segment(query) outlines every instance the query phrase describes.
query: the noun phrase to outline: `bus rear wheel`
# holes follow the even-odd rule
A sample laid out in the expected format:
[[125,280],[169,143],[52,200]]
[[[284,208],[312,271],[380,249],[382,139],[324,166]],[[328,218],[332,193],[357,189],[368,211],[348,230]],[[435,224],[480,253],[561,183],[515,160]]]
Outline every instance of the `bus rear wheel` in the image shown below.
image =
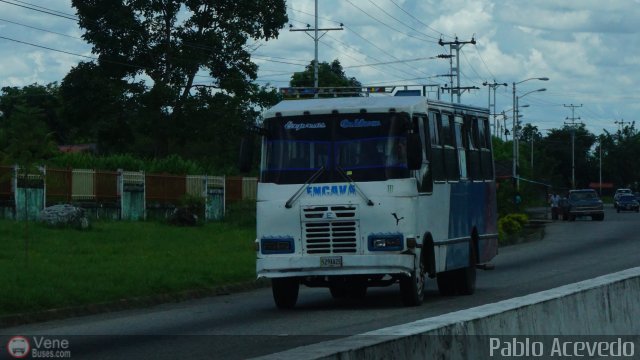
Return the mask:
[[460,295],[471,295],[475,292],[476,284],[476,254],[474,242],[469,245],[469,265],[466,267],[437,274],[437,283],[440,294],[445,296]]
[[299,286],[300,284],[298,278],[273,278],[272,281],[272,291],[274,300],[277,307],[281,309],[290,309],[294,307],[297,301],[299,290]]

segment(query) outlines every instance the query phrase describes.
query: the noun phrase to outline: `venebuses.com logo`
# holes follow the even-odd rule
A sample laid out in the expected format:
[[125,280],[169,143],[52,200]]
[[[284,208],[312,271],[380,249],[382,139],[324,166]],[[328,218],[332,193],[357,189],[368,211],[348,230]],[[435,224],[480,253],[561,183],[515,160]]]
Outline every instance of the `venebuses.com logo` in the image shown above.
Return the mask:
[[58,359],[71,357],[70,343],[68,339],[58,337],[38,336],[29,337],[23,336],[12,336],[6,344],[6,349],[9,355],[14,358],[20,359],[29,357],[33,359],[39,358],[46,359],[50,359],[54,358]]
[[25,358],[29,353],[31,347],[29,341],[26,337],[20,336],[13,336],[8,342],[6,346],[8,352],[12,357],[17,358]]

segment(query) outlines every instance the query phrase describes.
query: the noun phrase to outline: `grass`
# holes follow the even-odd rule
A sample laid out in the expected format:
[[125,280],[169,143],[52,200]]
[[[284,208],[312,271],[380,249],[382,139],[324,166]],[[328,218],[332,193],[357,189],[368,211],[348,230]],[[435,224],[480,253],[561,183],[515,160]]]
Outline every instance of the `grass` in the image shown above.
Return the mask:
[[36,223],[29,223],[28,258],[25,254],[24,223],[0,219],[0,279],[0,316],[18,313],[112,301],[119,299],[177,292],[196,289],[205,289],[221,285],[251,280],[255,278],[255,227],[239,225],[237,221],[211,223],[198,227],[175,227],[157,222],[96,222],[88,232],[71,229],[52,229]]

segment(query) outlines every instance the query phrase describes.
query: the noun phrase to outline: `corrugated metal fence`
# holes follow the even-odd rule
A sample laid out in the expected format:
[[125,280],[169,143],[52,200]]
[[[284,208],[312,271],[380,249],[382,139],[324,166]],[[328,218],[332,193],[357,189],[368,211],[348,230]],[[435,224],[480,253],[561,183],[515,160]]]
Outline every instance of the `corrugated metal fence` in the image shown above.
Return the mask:
[[[21,219],[27,216],[32,219],[44,207],[56,204],[69,203],[87,208],[96,218],[105,217],[115,219],[134,220],[145,219],[149,217],[166,216],[178,206],[196,203],[203,204],[202,212],[206,220],[218,220],[223,218],[226,206],[231,202],[256,198],[257,178],[251,178],[199,175],[147,174],[143,172],[117,171],[119,172],[99,171],[91,169],[70,169],[40,168],[39,173],[29,175],[29,177],[19,176],[19,168],[15,166],[0,166],[0,217]],[[19,203],[27,199],[30,203],[26,206]]]

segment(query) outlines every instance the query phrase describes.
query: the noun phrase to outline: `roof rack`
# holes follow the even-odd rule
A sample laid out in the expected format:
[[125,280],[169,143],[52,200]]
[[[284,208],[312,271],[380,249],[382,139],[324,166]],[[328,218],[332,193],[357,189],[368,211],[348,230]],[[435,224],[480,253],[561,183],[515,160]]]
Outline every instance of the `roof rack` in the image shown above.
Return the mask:
[[440,101],[440,85],[436,84],[416,85],[411,85],[372,86],[364,87],[283,87],[278,90],[283,95],[285,99],[300,98],[323,97],[348,97],[369,96],[372,94],[385,94],[393,96],[420,96],[429,97],[428,95],[432,93],[436,93],[436,99]]

